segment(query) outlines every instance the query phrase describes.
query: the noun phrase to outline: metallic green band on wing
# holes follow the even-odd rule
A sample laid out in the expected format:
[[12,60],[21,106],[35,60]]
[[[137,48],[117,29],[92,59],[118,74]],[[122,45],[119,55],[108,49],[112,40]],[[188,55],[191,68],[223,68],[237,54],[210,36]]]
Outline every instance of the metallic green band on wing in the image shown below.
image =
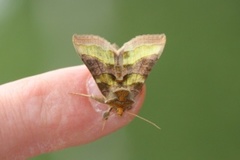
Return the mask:
[[150,56],[154,54],[158,55],[159,54],[160,46],[158,45],[143,45],[138,47],[133,50],[127,51],[123,53],[123,65],[130,65],[134,64],[141,59],[145,57]]
[[140,74],[131,74],[127,75],[125,78],[124,76],[123,86],[130,86],[134,84],[140,83],[144,83],[146,78],[146,77]]
[[103,63],[108,64],[112,64],[113,66],[115,62],[114,61],[114,57],[115,55],[113,51],[109,50],[105,50],[98,46],[94,45],[79,45],[78,50],[82,55],[86,55],[91,56],[95,58],[96,58]]
[[110,86],[117,86],[117,83],[112,75],[105,73],[107,74],[102,74],[96,77],[95,78],[96,83],[104,83]]

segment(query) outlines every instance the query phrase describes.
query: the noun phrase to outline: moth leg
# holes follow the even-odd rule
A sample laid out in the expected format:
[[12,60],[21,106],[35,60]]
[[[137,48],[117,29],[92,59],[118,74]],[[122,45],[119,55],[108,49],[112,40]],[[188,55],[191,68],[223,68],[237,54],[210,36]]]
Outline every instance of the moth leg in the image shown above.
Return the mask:
[[90,95],[80,93],[76,93],[70,92],[72,93],[68,93],[71,94],[81,96],[90,98],[95,100],[101,103],[105,103],[103,104],[107,103],[105,101],[105,97],[101,96],[102,97],[98,96]]
[[103,114],[103,118],[104,120],[108,120],[110,113],[113,108],[111,107],[107,110],[109,111],[107,111]]
[[102,131],[103,131],[106,124],[106,122],[108,119],[110,115],[110,113],[112,109],[112,107],[111,107],[107,110],[109,111],[104,112],[103,117],[103,122]]

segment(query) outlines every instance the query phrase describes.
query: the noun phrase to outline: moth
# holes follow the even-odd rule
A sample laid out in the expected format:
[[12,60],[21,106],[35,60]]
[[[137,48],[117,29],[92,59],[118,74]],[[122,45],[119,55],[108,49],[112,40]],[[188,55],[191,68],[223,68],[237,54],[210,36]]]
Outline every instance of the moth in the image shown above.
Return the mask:
[[[103,38],[93,35],[78,35],[74,34],[72,38],[73,44],[76,51],[79,55],[84,63],[87,67],[95,80],[98,87],[102,94],[102,96],[89,95],[83,94],[77,94],[79,95],[88,97],[105,104],[109,105],[109,110],[104,113],[103,117],[104,121],[108,119],[111,111],[114,110],[118,116],[122,116],[125,111],[130,110],[135,102],[135,97],[140,93],[145,82],[152,68],[155,63],[160,57],[163,51],[166,42],[166,38],[165,34],[144,35],[138,36],[125,43],[121,48],[117,48],[116,44],[112,44]],[[145,118],[139,117],[143,119]]]

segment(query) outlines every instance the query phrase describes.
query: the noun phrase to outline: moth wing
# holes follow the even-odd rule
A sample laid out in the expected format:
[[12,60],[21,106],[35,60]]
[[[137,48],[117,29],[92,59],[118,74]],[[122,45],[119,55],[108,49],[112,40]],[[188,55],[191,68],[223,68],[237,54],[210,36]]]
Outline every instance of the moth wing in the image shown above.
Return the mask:
[[114,79],[114,67],[116,55],[116,50],[113,45],[112,45],[106,40],[98,36],[90,35],[78,35],[74,34],[72,39],[76,52],[79,54],[82,60],[87,67],[91,73],[97,84],[100,90],[104,96],[108,95],[110,87],[116,85],[115,83],[116,83]]
[[128,86],[132,92],[135,92],[135,95],[139,93],[147,77],[155,63],[160,57],[163,51],[166,41],[166,36],[163,34],[159,34],[157,35],[146,35],[138,36],[123,45],[123,46],[120,50],[120,54],[122,54],[123,64],[123,68],[124,80],[123,85],[127,87]]

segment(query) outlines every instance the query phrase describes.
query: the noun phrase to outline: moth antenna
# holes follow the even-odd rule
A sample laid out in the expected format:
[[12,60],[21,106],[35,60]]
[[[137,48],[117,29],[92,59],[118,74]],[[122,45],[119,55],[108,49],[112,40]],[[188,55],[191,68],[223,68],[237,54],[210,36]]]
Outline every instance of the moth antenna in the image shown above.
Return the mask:
[[90,98],[95,100],[101,103],[105,103],[105,98],[103,97],[101,97],[90,95],[79,93],[70,92],[69,94],[71,94],[81,96]]
[[92,95],[90,95],[79,93],[70,92],[69,94],[78,95],[78,96],[82,96],[90,98],[92,98]]
[[106,123],[107,120],[104,119],[102,127],[102,132],[104,130]]
[[158,129],[161,129],[158,125],[151,121],[145,118],[133,113],[126,111],[127,114],[134,116],[152,125]]

